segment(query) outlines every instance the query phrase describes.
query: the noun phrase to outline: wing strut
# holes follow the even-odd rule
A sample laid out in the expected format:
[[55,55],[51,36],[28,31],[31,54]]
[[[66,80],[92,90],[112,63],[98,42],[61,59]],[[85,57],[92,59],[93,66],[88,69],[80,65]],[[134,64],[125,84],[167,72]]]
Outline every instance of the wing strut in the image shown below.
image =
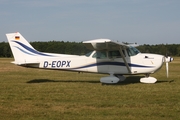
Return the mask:
[[122,51],[121,45],[119,48],[121,50],[119,50],[125,64],[129,73],[131,73],[131,72],[130,68],[128,64]]

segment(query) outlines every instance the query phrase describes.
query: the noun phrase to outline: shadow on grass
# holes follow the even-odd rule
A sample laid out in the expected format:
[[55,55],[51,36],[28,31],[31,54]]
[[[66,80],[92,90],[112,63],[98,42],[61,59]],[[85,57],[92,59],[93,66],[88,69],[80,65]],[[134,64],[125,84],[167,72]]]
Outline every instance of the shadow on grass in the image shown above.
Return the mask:
[[72,82],[73,83],[77,82],[90,83],[101,83],[98,81],[90,81],[86,80],[88,81],[78,80],[57,80],[43,79],[34,79],[27,82],[28,83],[40,83],[53,82],[58,82],[71,83]]
[[[91,80],[57,80],[43,79],[34,79],[26,82],[29,83],[46,83],[50,82],[51,83],[55,82],[70,83],[77,83],[75,82],[84,83],[100,83],[100,82],[98,79],[97,81]],[[106,84],[109,85],[125,85],[132,84],[136,84],[140,83],[140,78],[145,77],[143,76],[130,76],[126,77],[126,80],[118,83],[116,84]],[[175,81],[173,80],[159,80],[155,83],[166,83],[164,82],[170,83]]]
[[111,84],[114,85],[125,85],[132,84],[136,84],[140,83],[140,78],[144,77],[142,76],[126,76],[126,79],[123,81],[116,84]]
[[164,82],[170,83],[175,81],[173,80],[159,80],[155,83],[166,83]]
[[[34,79],[26,82],[29,83],[42,83],[51,82],[49,83],[57,82],[70,83],[74,83],[78,82],[83,83],[100,83],[100,82],[98,79],[97,81],[91,80],[57,80],[43,79]],[[127,77],[125,81],[121,82],[120,82],[117,84],[108,84],[111,85],[124,85],[129,84],[140,83],[140,81],[139,81],[142,76],[129,76],[131,77]]]

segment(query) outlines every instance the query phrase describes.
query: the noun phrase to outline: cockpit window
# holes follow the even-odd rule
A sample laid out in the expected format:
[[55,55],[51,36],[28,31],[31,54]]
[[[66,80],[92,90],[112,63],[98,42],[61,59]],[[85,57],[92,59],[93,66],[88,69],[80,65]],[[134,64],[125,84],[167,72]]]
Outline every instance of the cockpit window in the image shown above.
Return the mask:
[[129,56],[133,56],[138,54],[139,52],[140,54],[140,51],[134,47],[131,46],[127,48],[127,52]]
[[92,57],[94,58],[101,59],[107,58],[106,52],[104,51],[96,51]]
[[84,55],[87,57],[89,57],[91,55],[93,51],[90,52]]

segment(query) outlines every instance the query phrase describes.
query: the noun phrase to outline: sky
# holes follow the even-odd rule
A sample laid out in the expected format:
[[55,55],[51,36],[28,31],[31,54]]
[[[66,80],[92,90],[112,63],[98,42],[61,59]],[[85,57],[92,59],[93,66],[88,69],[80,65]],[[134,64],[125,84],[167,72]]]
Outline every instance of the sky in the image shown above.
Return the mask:
[[104,38],[110,39],[115,41],[124,42],[137,43],[141,45],[144,44],[180,44],[180,0],[28,0],[0,0],[0,42],[7,41],[5,34],[8,33],[20,32],[29,42],[36,41],[71,41],[80,42],[93,39]]

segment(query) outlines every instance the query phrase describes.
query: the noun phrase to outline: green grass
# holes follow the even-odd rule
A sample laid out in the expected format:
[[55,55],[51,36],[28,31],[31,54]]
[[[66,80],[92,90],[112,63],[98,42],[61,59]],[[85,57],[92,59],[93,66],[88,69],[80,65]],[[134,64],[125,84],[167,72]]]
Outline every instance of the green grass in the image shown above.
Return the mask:
[[51,119],[56,120],[56,119],[75,120],[103,120],[101,119],[114,120],[120,119],[127,120],[176,120],[180,119],[180,70],[180,58],[177,57],[173,62],[169,64],[170,70],[169,78],[166,77],[165,65],[161,70],[151,76],[157,77],[158,81],[156,84],[143,84],[138,81],[141,76],[128,77],[127,80],[122,83],[115,85],[102,85],[99,81],[100,77],[105,76],[105,75],[87,73],[83,73],[58,71],[53,71],[19,67],[10,63],[13,59],[0,58],[0,119],[11,120],[47,120]]

